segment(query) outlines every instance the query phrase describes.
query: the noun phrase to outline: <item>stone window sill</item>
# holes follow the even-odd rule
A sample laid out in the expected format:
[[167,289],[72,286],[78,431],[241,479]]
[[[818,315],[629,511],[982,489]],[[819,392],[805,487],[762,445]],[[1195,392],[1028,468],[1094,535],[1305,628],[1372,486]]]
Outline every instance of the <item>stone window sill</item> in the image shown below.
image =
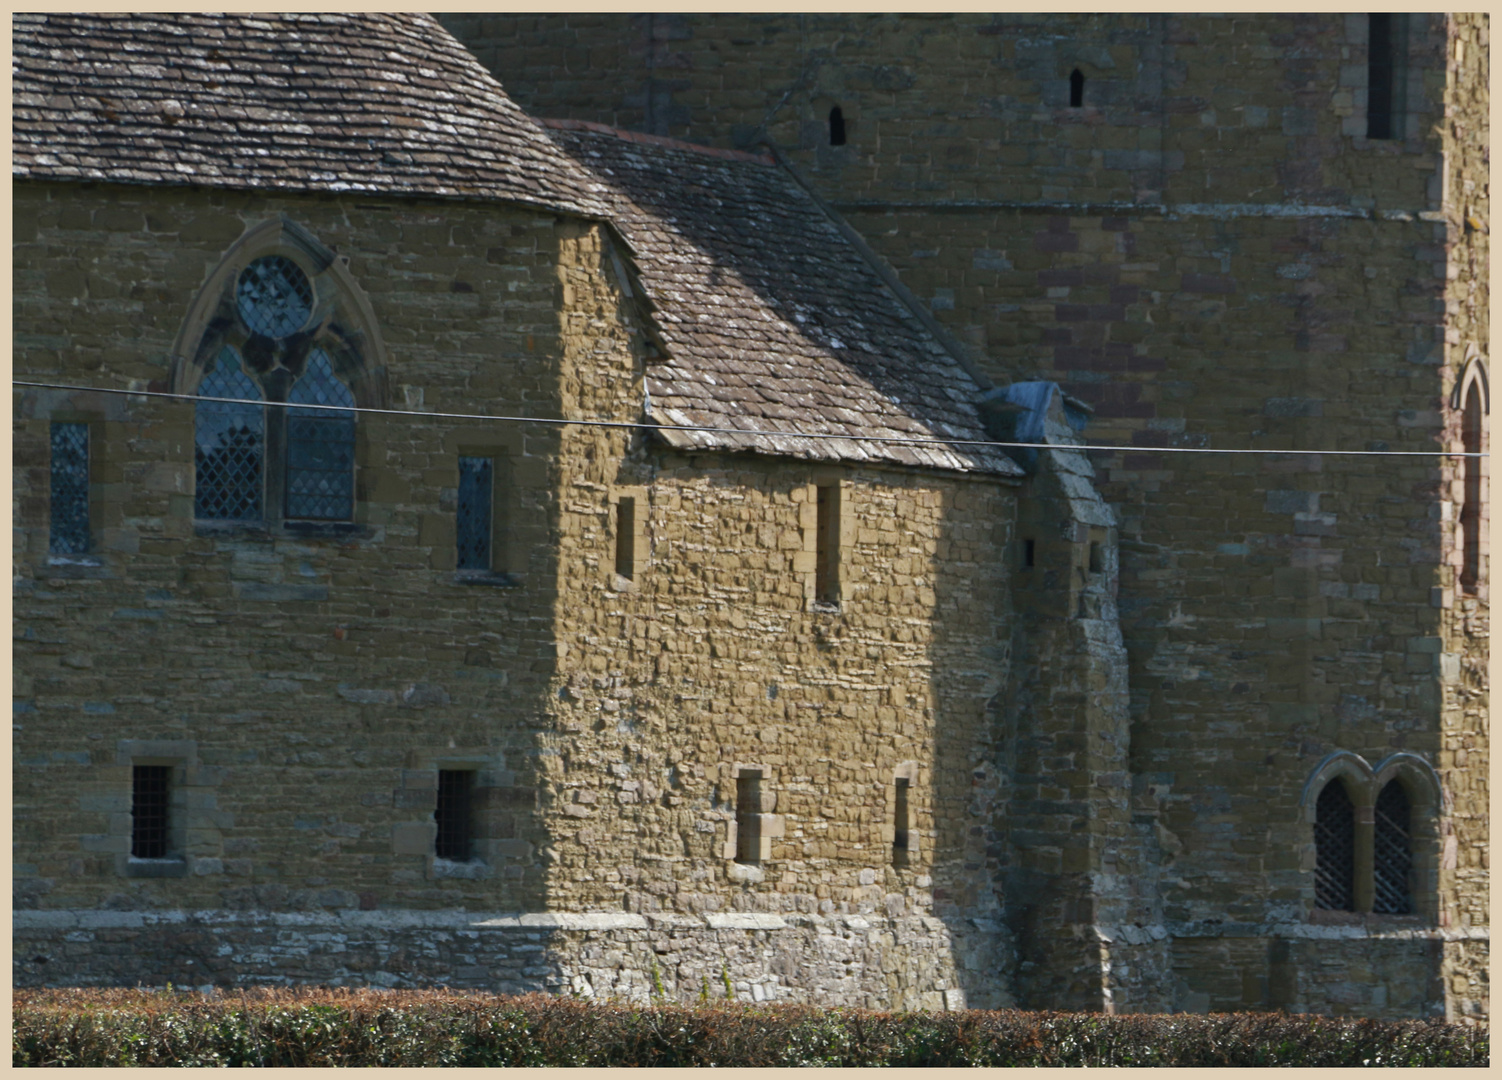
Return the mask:
[[146,859],[132,856],[128,858],[125,864],[125,876],[132,878],[183,878],[187,876],[187,861],[181,857],[173,858]]
[[374,534],[369,526],[353,522],[286,521],[272,525],[262,522],[223,521],[196,519],[194,523],[194,535],[202,537],[228,537],[250,539],[269,539],[285,537],[304,539],[335,538],[344,539],[366,539]]
[[456,585],[497,587],[502,588],[521,588],[521,581],[514,575],[499,571],[466,569],[454,571],[451,580]]
[[431,860],[428,876],[430,880],[445,879],[459,879],[480,880],[490,878],[492,871],[488,864],[478,859],[459,861],[435,857]]

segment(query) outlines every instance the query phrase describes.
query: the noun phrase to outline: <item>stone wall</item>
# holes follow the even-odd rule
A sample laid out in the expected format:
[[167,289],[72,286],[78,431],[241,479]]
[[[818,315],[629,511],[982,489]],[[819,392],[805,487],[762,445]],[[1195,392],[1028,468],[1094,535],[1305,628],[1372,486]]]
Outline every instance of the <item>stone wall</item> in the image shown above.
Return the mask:
[[[1096,924],[1107,939],[1223,920],[1223,934],[1267,938],[1255,927],[1307,921],[1312,909],[1312,837],[1300,800],[1315,765],[1344,749],[1375,762],[1397,751],[1415,752],[1439,772],[1448,800],[1417,855],[1439,871],[1438,933],[1469,934],[1486,923],[1486,598],[1456,592],[1454,459],[1314,457],[1313,449],[1438,451],[1458,444],[1458,416],[1449,397],[1469,358],[1487,356],[1487,18],[1415,14],[1408,23],[1399,139],[1366,138],[1367,15],[446,15],[442,16],[525,108],[731,147],[767,133],[997,382],[1051,378],[1095,408],[1089,440],[1124,448],[1092,455],[1097,486],[1119,515],[1121,629],[1128,662],[1131,817],[1115,847],[1141,899]],[[1408,954],[1393,964],[1441,964],[1452,1016],[1475,1009],[1477,938],[1464,947]],[[1232,1001],[1217,963],[1176,961],[1180,1002]],[[1335,1006],[1398,1015],[1409,1006],[1372,992]],[[1075,943],[1098,973],[1113,950],[1081,929]],[[1174,453],[1192,447],[1289,451],[1249,457]],[[847,144],[829,145],[828,111],[840,106]],[[1068,105],[1072,70],[1086,77],[1082,107]],[[1009,733],[999,745],[1005,775],[1014,747]],[[1316,960],[1294,950],[1279,971]],[[1256,979],[1273,979],[1263,944]],[[1055,926],[1086,924],[1059,907]]]
[[956,963],[970,981],[989,977],[994,927],[969,922],[957,934],[935,917],[725,913],[700,916],[620,913],[312,912],[113,912],[75,911],[19,912],[14,937],[16,986],[56,985],[55,973],[66,971],[68,985],[222,986],[319,984],[398,988],[440,986],[504,993],[548,992],[639,1001],[768,1001],[934,1010],[965,1008],[969,999],[956,980]]
[[[29,981],[187,981],[186,960],[212,968],[216,981],[326,978],[381,981],[421,940],[422,912],[525,911],[609,916],[596,939],[557,938],[550,984],[508,936],[484,970],[435,943],[412,976],[568,987],[580,972],[622,993],[641,989],[639,961],[655,926],[683,928],[667,980],[697,995],[718,918],[766,921],[775,963],[758,952],[733,961],[737,980],[848,1003],[932,1006],[945,999],[1007,1005],[1011,945],[979,827],[993,811],[980,792],[995,781],[995,700],[1008,679],[1011,637],[1008,551],[1017,491],[992,478],[666,452],[620,430],[363,415],[358,422],[356,523],[323,536],[194,524],[191,403],[61,390],[21,393],[16,433],[16,899],[30,940],[49,940],[55,917],[98,927],[18,972]],[[641,414],[641,318],[614,281],[606,227],[497,206],[31,184],[17,187],[17,374],[24,379],[141,390],[174,386],[171,352],[192,296],[245,229],[283,212],[336,252],[370,305],[386,349],[378,402],[407,410],[634,421]],[[48,555],[48,422],[89,422],[94,549],[87,557]],[[130,858],[130,763],[145,758],[174,765],[182,875],[146,877]],[[477,452],[498,458],[498,571],[478,584],[454,573],[456,456]],[[442,767],[477,771],[477,861],[455,864],[432,855],[436,773]],[[815,599],[816,486],[839,488],[840,603]],[[384,929],[338,962],[295,959],[306,938],[267,938],[282,916],[289,927],[354,922]],[[762,769],[764,857],[754,866],[734,862],[735,774]],[[614,571],[620,497],[637,500],[637,559],[628,580]],[[893,802],[897,776],[911,781],[911,840],[894,855]],[[798,968],[798,951],[826,937],[842,975]],[[567,959],[591,941],[617,959]]]

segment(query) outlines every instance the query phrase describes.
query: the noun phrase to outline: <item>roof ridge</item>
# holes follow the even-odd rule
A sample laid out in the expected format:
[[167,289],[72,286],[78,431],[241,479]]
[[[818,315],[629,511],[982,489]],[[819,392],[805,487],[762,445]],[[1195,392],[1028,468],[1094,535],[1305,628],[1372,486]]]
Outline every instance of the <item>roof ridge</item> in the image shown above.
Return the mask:
[[550,118],[534,118],[539,125],[562,130],[579,130],[608,135],[627,141],[676,149],[732,160],[746,161],[766,165],[776,165],[775,161],[769,154],[719,148],[667,137],[638,132],[590,121]]

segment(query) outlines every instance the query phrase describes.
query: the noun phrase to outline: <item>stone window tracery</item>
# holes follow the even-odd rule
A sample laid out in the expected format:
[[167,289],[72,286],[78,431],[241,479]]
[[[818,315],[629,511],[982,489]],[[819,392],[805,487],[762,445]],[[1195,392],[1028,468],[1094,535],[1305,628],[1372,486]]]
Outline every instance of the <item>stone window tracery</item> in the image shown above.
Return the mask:
[[[340,258],[303,228],[284,217],[254,227],[228,251],[195,300],[178,340],[174,388],[203,399],[195,409],[195,517],[201,521],[291,528],[350,527],[356,516],[357,408],[383,406],[383,352],[371,309]],[[280,403],[314,408],[268,408]]]

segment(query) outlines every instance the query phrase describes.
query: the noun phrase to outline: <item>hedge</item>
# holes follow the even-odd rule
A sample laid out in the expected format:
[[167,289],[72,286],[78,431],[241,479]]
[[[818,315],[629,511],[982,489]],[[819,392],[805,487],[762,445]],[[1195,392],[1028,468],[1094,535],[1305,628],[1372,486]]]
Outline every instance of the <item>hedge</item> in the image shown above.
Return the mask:
[[1489,1046],[1486,1028],[1433,1021],[1384,1022],[1274,1013],[1131,1015],[1006,1011],[896,1014],[862,1009],[728,1004],[646,1006],[535,995],[516,997],[442,991],[384,991],[316,988],[203,993],[167,990],[17,990],[13,1008],[13,1064],[17,1066],[739,1066],[1488,1066]]

